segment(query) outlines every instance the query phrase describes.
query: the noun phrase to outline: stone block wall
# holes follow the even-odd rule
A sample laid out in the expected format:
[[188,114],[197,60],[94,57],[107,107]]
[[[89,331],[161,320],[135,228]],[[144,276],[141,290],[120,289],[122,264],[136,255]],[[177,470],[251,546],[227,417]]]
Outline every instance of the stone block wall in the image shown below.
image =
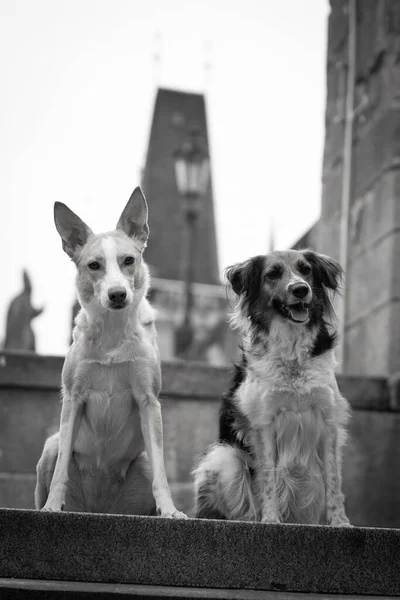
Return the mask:
[[[338,381],[342,392],[349,400],[353,409],[349,437],[344,459],[344,485],[350,519],[355,525],[400,527],[400,449],[400,385],[398,379],[339,376]],[[59,384],[63,358],[0,353],[0,507],[33,508],[33,496],[35,484],[35,468],[46,438],[58,429],[60,409]],[[191,471],[203,450],[217,439],[219,400],[231,377],[230,369],[210,367],[202,364],[173,362],[163,364],[163,385],[161,397],[164,426],[164,449],[167,474],[176,504],[190,515],[194,514]]]
[[[399,334],[400,312],[400,3],[396,0],[357,0],[356,5],[356,48],[355,107],[358,113],[354,121],[352,167],[352,181],[349,223],[344,356],[343,369],[346,374],[387,375],[400,371],[400,338]],[[343,165],[344,124],[348,54],[348,0],[332,0],[328,26],[326,132],[323,168],[323,187],[321,217],[318,226],[318,250],[339,259],[340,223]]]
[[[33,354],[10,353],[0,354],[0,507],[33,508],[33,496],[36,479],[35,470],[46,438],[58,430],[60,414],[60,380],[63,357],[45,357]],[[177,362],[163,363],[163,387],[161,397],[164,427],[164,445],[166,471],[176,503],[190,511],[193,505],[190,473],[197,458],[209,443],[216,439],[219,395],[228,383],[230,374],[227,368],[208,367],[202,363],[192,364]]]

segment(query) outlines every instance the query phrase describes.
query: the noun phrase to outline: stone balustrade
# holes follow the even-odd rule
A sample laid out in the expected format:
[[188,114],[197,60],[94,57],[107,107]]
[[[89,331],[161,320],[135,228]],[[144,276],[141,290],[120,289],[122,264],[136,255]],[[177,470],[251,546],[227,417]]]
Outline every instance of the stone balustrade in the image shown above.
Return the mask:
[[[344,485],[348,513],[352,523],[359,526],[400,527],[400,387],[397,379],[339,376],[338,380],[340,389],[349,400],[353,409],[350,425],[350,434],[344,458]],[[35,483],[35,468],[46,438],[58,428],[60,408],[59,386],[63,358],[17,353],[0,353],[0,506],[26,509],[33,508],[33,494]],[[191,515],[193,505],[191,472],[198,456],[217,436],[217,419],[220,395],[230,380],[230,369],[176,361],[163,364],[163,383],[161,397],[163,410],[165,459],[167,474],[176,504]]]

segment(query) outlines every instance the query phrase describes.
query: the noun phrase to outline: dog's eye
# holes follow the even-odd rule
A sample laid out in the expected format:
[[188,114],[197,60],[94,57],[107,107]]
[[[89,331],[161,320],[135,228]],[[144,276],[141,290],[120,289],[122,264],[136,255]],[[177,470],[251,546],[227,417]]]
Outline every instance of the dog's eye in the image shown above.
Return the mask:
[[97,270],[101,267],[100,266],[99,262],[95,261],[93,261],[89,263],[88,266],[90,270]]
[[281,277],[282,275],[282,270],[278,267],[276,267],[271,269],[266,273],[265,277],[268,279],[277,279]]
[[304,275],[310,275],[311,273],[311,268],[309,265],[301,263],[301,264],[298,265],[298,270]]
[[135,259],[133,256],[127,256],[124,261],[124,263],[126,266],[131,265],[134,263]]

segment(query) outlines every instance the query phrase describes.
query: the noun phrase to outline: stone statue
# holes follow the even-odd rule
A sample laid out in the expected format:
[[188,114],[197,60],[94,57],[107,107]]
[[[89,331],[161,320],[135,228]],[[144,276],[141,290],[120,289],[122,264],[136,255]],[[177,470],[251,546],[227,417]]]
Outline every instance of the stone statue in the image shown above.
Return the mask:
[[35,351],[36,346],[34,333],[31,326],[31,320],[39,315],[43,312],[44,308],[36,309],[32,306],[31,301],[32,285],[26,269],[23,272],[23,291],[11,301],[7,312],[6,329],[6,335],[4,345],[4,350],[24,350]]

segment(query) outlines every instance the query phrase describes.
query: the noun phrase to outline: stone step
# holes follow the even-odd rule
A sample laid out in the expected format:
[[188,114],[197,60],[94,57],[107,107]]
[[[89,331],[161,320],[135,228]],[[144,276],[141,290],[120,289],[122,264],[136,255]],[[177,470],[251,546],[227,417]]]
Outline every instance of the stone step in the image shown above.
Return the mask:
[[[9,600],[120,600],[132,598],[147,600],[175,599],[180,600],[304,600],[304,594],[295,592],[291,593],[267,591],[197,588],[162,586],[115,584],[89,583],[54,581],[24,580],[0,579],[0,597]],[[383,600],[389,596],[377,596],[331,595],[307,594],[307,600],[359,600]]]
[[[155,586],[153,597],[161,597],[159,587],[166,587],[170,597],[179,597],[170,589],[187,587],[198,590],[197,598],[219,597],[216,591],[232,590],[232,598],[245,591],[282,592],[285,599],[294,598],[295,593],[358,595],[400,596],[400,530],[369,528],[337,528],[297,525],[268,525],[254,523],[196,520],[170,520],[154,517],[142,517],[73,513],[48,513],[28,510],[0,509],[0,577],[16,587],[12,580],[38,580],[42,582],[69,582],[134,586]],[[203,588],[214,590],[214,596],[206,596]]]

